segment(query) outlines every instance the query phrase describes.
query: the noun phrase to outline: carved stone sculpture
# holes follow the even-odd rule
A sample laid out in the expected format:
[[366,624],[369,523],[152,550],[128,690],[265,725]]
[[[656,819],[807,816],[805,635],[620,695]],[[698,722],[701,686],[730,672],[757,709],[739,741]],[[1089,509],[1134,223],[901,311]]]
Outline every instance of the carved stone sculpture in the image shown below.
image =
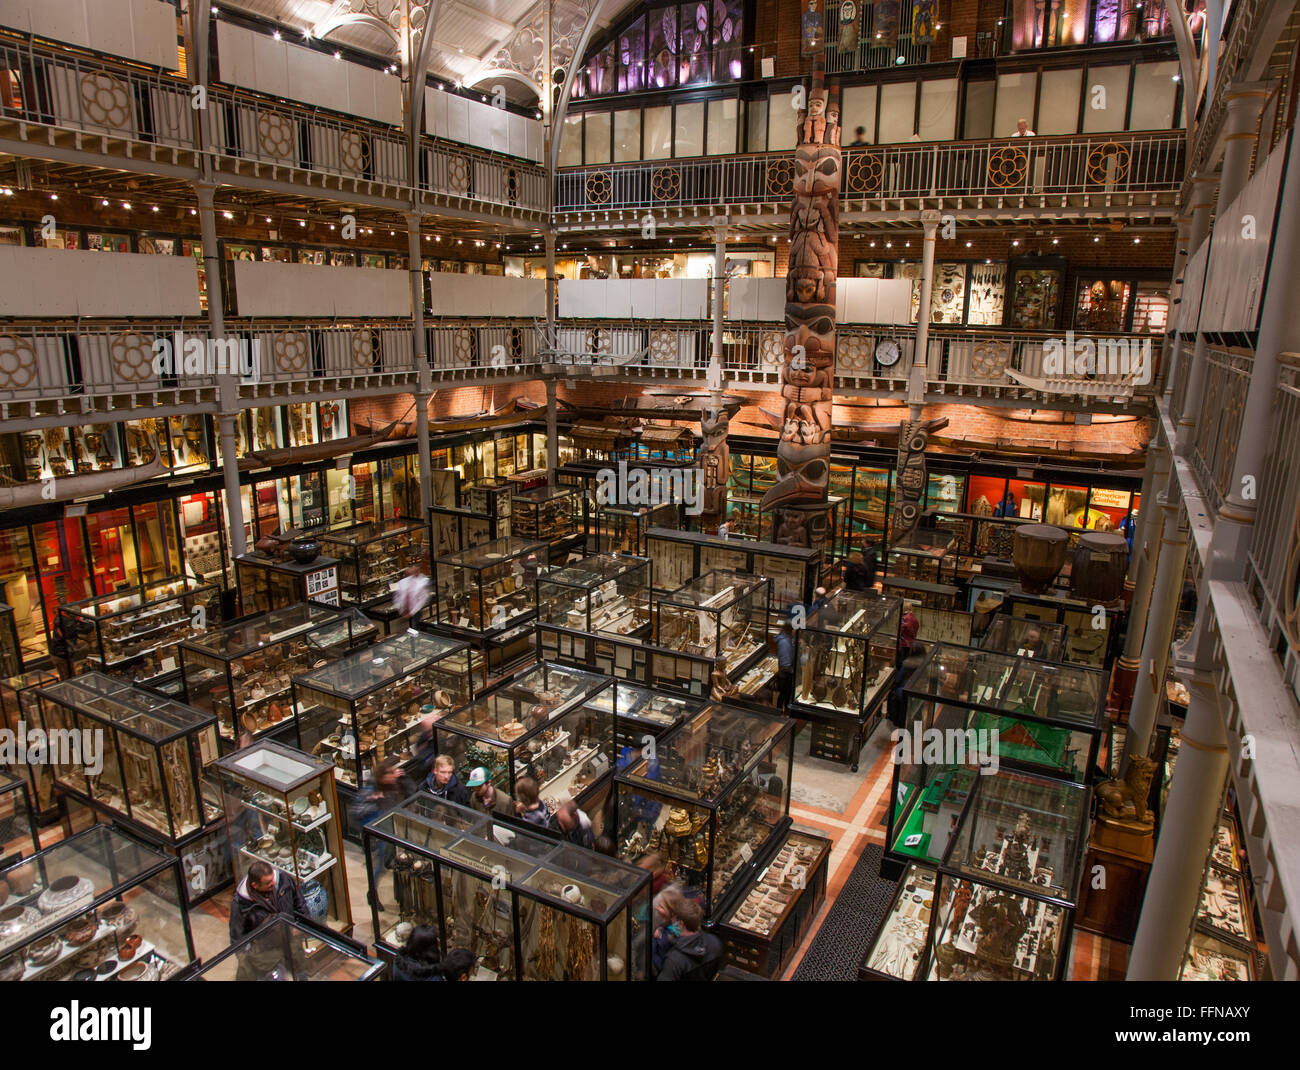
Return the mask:
[[820,60],[797,129],[794,188],[789,227],[790,254],[786,292],[786,324],[781,367],[783,418],[778,449],[778,482],[765,493],[760,509],[777,511],[772,527],[778,541],[791,545],[820,546],[828,530],[827,502],[836,337],[835,297],[838,260],[838,195],[841,183],[838,88],[827,89]]
[[1122,780],[1111,779],[1096,787],[1095,794],[1105,818],[1146,826],[1152,823],[1147,807],[1147,800],[1155,770],[1155,762],[1146,756],[1134,755],[1129,758],[1129,766]]

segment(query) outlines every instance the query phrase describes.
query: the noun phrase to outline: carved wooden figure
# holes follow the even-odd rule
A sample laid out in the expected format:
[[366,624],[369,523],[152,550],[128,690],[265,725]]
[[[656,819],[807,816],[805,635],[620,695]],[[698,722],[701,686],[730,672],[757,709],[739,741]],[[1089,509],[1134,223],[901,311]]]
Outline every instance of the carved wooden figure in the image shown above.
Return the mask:
[[783,419],[778,450],[778,482],[765,493],[760,509],[777,511],[772,524],[776,541],[794,545],[821,546],[828,534],[828,490],[836,332],[835,295],[838,260],[838,195],[841,183],[841,165],[838,88],[827,89],[820,61],[813,76],[806,109],[800,113],[789,233],[790,253],[786,293],[786,324],[781,371]]

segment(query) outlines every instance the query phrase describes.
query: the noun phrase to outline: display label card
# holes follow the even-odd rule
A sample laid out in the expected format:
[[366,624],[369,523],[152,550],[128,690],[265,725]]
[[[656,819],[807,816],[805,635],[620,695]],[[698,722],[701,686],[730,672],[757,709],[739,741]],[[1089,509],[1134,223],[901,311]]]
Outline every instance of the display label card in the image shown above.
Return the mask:
[[752,859],[753,855],[752,849],[748,843],[743,843],[740,847],[739,852],[746,863],[747,863]]
[[914,847],[920,844],[923,834],[911,834],[904,841],[904,845],[910,847]]

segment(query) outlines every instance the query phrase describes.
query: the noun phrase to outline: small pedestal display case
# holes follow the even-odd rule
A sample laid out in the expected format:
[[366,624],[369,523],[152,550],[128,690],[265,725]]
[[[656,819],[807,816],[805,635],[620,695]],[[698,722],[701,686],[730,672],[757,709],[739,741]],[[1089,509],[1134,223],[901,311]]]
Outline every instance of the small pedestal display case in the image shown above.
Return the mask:
[[438,559],[435,564],[436,620],[438,625],[475,638],[503,631],[512,625],[533,619],[536,607],[536,580],[539,569],[546,565],[548,549],[544,543],[505,537]]
[[203,584],[189,577],[176,577],[59,608],[60,622],[67,640],[71,676],[98,670],[141,684],[178,669],[175,644],[220,623],[219,588],[213,584]]
[[724,664],[727,676],[734,677],[744,672],[766,649],[771,607],[771,581],[764,578],[723,570],[715,570],[689,582],[679,589],[660,598],[657,605],[657,644],[662,647],[705,656]]
[[385,867],[377,883],[372,871],[372,901],[384,904],[384,911],[373,910],[375,942],[381,957],[389,958],[406,943],[416,925],[430,925],[439,932],[444,955],[451,947],[468,948],[476,957],[476,980],[537,980],[644,981],[650,977],[649,915],[651,900],[649,871],[564,843],[517,825],[495,824],[489,816],[420,793],[365,827],[366,851],[382,853]]
[[217,761],[229,820],[231,846],[235,853],[238,875],[241,880],[254,860],[264,861],[298,881],[313,922],[347,933],[353,926],[341,836],[339,806],[332,765],[276,742],[265,739]]
[[176,861],[108,825],[96,825],[0,872],[0,880],[11,892],[0,910],[0,980],[148,981],[169,979],[192,964],[195,954]]
[[424,562],[426,529],[420,525],[397,520],[360,523],[319,536],[325,554],[338,559],[338,578],[339,600],[342,605],[366,608],[381,603],[392,595],[392,586],[402,578],[409,567]]
[[225,816],[218,786],[204,768],[217,757],[216,716],[133,687],[101,673],[92,672],[38,689],[45,732],[73,732],[77,741],[90,741],[93,733],[102,733],[102,765],[86,753],[65,753],[51,766],[56,787],[92,807],[138,828],[143,836],[174,848],[222,824]]
[[39,850],[36,815],[31,804],[27,783],[5,771],[0,769],[0,868],[4,868],[21,859]]
[[[33,670],[0,681],[0,711],[3,715],[3,727],[13,733],[16,740],[42,725],[37,688],[57,682],[58,677],[55,673],[44,670]],[[53,793],[53,781],[49,765],[44,762],[20,761],[11,765],[11,772],[26,782],[29,794],[29,801],[38,819],[52,817],[58,809]]]
[[616,764],[619,769],[639,758],[641,750],[648,745],[648,740],[656,740],[708,707],[707,701],[661,691],[635,684],[616,681],[614,685],[598,693],[589,703],[593,708],[612,714],[614,718],[617,757]]
[[382,978],[387,968],[383,962],[366,954],[364,946],[333,933],[304,924],[285,915],[277,915],[249,935],[205,961],[202,967],[188,980],[209,981],[374,981]]
[[796,681],[791,704],[793,715],[826,725],[846,736],[842,757],[856,772],[861,745],[879,722],[895,671],[902,602],[896,598],[882,598],[866,592],[839,590],[806,618],[804,627],[796,630]]
[[502,480],[488,480],[461,487],[460,504],[471,512],[490,521],[481,532],[471,531],[466,533],[471,539],[471,545],[478,544],[482,535],[490,533],[490,539],[508,538],[513,534],[513,497],[516,491],[510,481]]
[[182,643],[179,648],[187,702],[216,716],[221,742],[232,744],[246,734],[255,739],[268,733],[291,732],[294,715],[291,682],[295,676],[324,665],[374,640],[379,628],[355,609],[341,612],[323,606],[305,603],[243,620]]
[[512,534],[520,538],[545,542],[554,550],[563,549],[575,543],[580,533],[580,497],[576,488],[561,486],[540,486],[513,494]]
[[241,609],[244,614],[262,613],[285,608],[310,600],[336,606],[340,604],[339,583],[339,561],[331,557],[319,556],[307,565],[290,560],[279,560],[257,552],[249,552],[235,558],[236,579],[241,601]]
[[922,970],[933,912],[937,874],[933,869],[913,863],[906,868],[896,888],[890,907],[876,932],[859,969],[859,980],[915,980],[924,975]]
[[828,863],[832,844],[829,839],[802,832],[788,831],[767,868],[749,887],[743,899],[722,919],[716,932],[724,942],[728,961],[741,969],[771,979],[779,977],[798,948],[826,894]]
[[650,629],[650,583],[651,565],[648,559],[614,554],[590,555],[574,564],[540,574],[537,584],[538,618],[540,622],[592,634],[597,633],[645,637]]
[[795,605],[809,603],[817,586],[821,583],[827,563],[820,550],[765,543],[694,532],[686,532],[656,528],[647,534],[645,555],[653,561],[653,583],[656,592],[672,592],[694,578],[716,569],[736,571],[770,579],[772,583],[772,602],[775,609],[786,610]]
[[393,754],[404,760],[412,756],[423,718],[465,705],[472,695],[469,649],[467,643],[421,632],[405,632],[296,677],[292,680],[299,748],[334,764],[337,781],[351,789],[359,789],[375,762]]
[[435,726],[437,750],[453,758],[458,778],[463,785],[472,769],[483,766],[498,789],[514,799],[518,780],[527,776],[537,781],[542,799],[553,809],[568,796],[581,803],[614,766],[614,715],[595,705],[595,697],[614,684],[608,677],[544,662],[495,687],[465,707],[444,714]]
[[12,677],[21,673],[22,663],[21,646],[16,621],[15,609],[6,603],[0,601],[0,677]]
[[994,616],[980,643],[982,649],[1049,662],[1060,662],[1064,660],[1068,628],[1063,624],[1036,621],[1000,613]]
[[678,525],[678,510],[676,504],[665,502],[659,505],[633,506],[597,504],[590,518],[591,526],[587,534],[587,549],[589,553],[614,553],[647,556],[647,535],[650,528],[676,529]]
[[635,861],[649,851],[657,851],[679,880],[704,890],[707,915],[721,915],[764,864],[788,826],[789,787],[792,768],[793,722],[723,705],[706,710],[658,740],[653,758],[647,755],[616,773],[617,841],[619,857]]

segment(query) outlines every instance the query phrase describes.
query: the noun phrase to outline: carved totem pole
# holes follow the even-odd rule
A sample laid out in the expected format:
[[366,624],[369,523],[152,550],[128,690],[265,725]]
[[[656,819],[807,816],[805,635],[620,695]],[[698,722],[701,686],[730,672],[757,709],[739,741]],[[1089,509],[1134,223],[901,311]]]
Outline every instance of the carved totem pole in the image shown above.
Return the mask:
[[828,491],[836,333],[835,297],[838,260],[838,194],[841,182],[841,165],[838,88],[827,89],[819,60],[805,108],[799,115],[789,236],[790,243],[785,312],[786,324],[780,382],[783,401],[783,420],[778,448],[778,481],[764,495],[760,509],[773,511],[773,540],[790,545],[822,547],[828,533]]
[[702,444],[700,451],[700,464],[703,471],[704,492],[703,497],[702,530],[713,531],[726,519],[729,469],[729,448],[728,441],[730,410],[717,396],[707,402],[701,413]]

